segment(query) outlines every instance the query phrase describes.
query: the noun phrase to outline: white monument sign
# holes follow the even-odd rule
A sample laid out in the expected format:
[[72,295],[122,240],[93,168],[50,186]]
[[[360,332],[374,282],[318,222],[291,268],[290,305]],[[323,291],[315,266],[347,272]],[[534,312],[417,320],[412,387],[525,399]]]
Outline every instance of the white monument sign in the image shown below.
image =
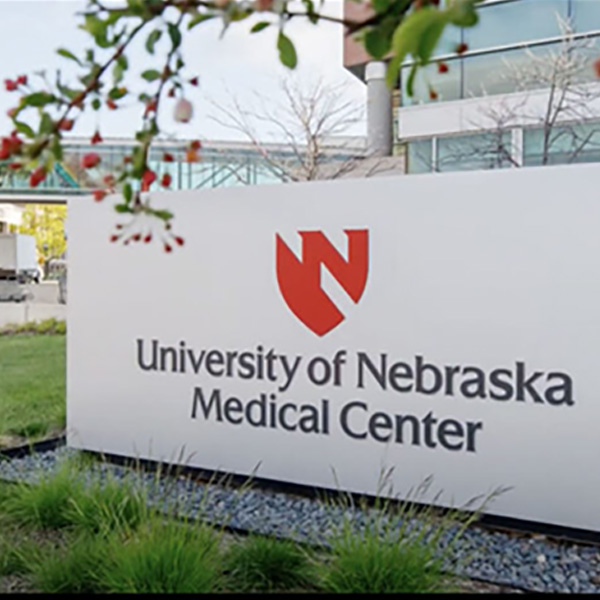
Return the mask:
[[[109,237],[123,217],[114,212],[110,201],[75,198],[69,204],[68,443],[72,447],[171,462],[183,451],[188,465],[246,475],[251,474],[280,481],[375,494],[383,472],[391,468],[394,492],[402,495],[432,474],[432,494],[443,489],[442,502],[457,505],[502,486],[512,486],[490,506],[492,514],[600,531],[600,311],[600,166],[588,165],[266,186],[154,194],[154,204],[174,211],[174,229],[186,242],[165,253],[158,228],[151,243],[110,243]],[[139,233],[146,236],[153,222],[139,221]]]

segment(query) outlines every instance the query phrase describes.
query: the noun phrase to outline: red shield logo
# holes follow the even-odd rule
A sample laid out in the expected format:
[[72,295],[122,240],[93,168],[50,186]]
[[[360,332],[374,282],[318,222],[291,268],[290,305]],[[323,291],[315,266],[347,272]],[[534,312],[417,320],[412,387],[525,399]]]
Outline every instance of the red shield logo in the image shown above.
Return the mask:
[[276,235],[276,271],[279,288],[286,303],[295,316],[315,334],[323,336],[342,322],[346,318],[321,287],[321,265],[325,266],[340,285],[354,302],[358,303],[364,291],[368,273],[368,230],[344,230],[348,240],[348,260],[344,258],[321,231],[307,231],[299,232],[302,240],[302,260],[298,259],[279,235]]

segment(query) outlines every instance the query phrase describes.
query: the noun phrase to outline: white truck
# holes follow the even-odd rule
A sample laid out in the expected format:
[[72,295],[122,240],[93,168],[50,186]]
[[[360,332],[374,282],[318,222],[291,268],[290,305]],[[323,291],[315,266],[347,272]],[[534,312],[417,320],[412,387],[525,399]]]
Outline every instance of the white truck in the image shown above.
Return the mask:
[[35,240],[33,236],[22,234],[0,234],[0,301],[23,301],[27,295],[24,284],[34,281],[39,281],[40,272],[38,266]]

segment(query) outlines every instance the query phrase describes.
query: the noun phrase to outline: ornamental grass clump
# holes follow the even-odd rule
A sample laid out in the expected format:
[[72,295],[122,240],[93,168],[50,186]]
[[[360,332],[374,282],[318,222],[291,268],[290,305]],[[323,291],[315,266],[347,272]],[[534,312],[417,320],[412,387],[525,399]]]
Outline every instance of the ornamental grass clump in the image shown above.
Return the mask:
[[297,590],[308,587],[314,587],[315,583],[314,571],[311,558],[307,551],[291,541],[257,536],[252,536],[243,541],[239,541],[230,547],[225,562],[227,573],[227,580],[228,590],[240,592],[264,592]]
[[80,502],[85,492],[84,486],[72,464],[66,462],[55,473],[42,475],[34,485],[22,482],[16,483],[10,494],[0,500],[0,508],[14,523],[44,529],[59,529],[67,527],[72,524],[70,513],[73,502]]
[[32,578],[38,590],[47,593],[95,593],[104,591],[98,573],[102,568],[103,563],[108,560],[108,547],[107,538],[90,536],[85,534],[68,541],[62,548],[50,550],[39,555],[37,560],[32,562],[31,569]]
[[72,501],[67,512],[67,517],[71,524],[91,534],[99,534],[103,535],[116,530],[133,530],[149,518],[149,509],[143,491],[132,482],[128,480],[119,480],[109,475],[105,481],[97,479],[88,486],[84,494]]
[[218,590],[221,582],[221,558],[219,550],[219,532],[204,525],[190,522],[184,523],[169,521],[164,522],[157,517],[152,519],[133,535],[124,541],[118,538],[109,538],[110,544],[104,549],[108,559],[102,563],[97,571],[99,584],[102,590],[111,593],[206,593]]
[[356,503],[347,494],[325,504],[331,512],[333,528],[327,542],[331,551],[321,570],[320,586],[326,591],[336,593],[427,593],[447,591],[448,565],[456,561],[454,553],[466,528],[478,518],[487,502],[502,491],[494,491],[476,511],[470,508],[478,499],[473,499],[461,509],[441,510],[434,507],[441,494],[439,494],[427,505],[417,502],[427,491],[431,483],[430,477],[402,502],[390,499],[392,495],[389,491],[383,498],[379,495],[372,503],[363,498]]

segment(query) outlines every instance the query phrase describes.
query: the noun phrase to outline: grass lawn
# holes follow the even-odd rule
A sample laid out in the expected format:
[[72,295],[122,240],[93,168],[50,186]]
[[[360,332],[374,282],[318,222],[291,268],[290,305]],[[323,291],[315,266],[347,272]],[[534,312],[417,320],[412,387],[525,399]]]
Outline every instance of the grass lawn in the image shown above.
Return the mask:
[[66,337],[62,335],[2,335],[0,339],[0,447],[14,445],[20,442],[35,440],[61,432],[65,426],[65,385]]

